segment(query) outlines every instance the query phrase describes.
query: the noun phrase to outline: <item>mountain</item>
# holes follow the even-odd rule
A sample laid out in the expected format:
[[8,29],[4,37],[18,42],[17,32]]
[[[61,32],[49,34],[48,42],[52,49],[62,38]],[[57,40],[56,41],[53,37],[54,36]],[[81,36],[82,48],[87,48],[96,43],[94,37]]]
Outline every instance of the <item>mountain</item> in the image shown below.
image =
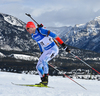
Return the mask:
[[[94,51],[100,53],[100,42],[99,44],[100,40],[100,16],[98,17],[97,17],[93,20],[86,23],[87,24],[81,24],[73,26],[75,27],[69,26],[70,27],[65,26],[61,27],[47,27],[47,29],[48,29],[55,33],[65,42],[66,42],[67,45],[82,49]],[[37,47],[38,49],[36,42],[35,43],[33,39],[32,41],[30,34],[27,33],[25,29],[25,23],[15,17],[11,16],[12,15],[2,14],[1,12],[0,17],[0,49],[9,50],[25,51],[34,52],[34,50],[33,50],[34,48],[36,52],[37,51]]]
[[35,51],[32,49],[36,49],[37,50],[35,45],[37,44],[31,39],[30,33],[29,35],[27,31],[26,33],[25,27],[25,23],[15,17],[14,17],[10,15],[4,14],[0,14],[0,49],[6,50],[10,50],[23,51],[31,51],[29,52]]
[[[56,30],[56,28],[50,28],[50,30],[54,31],[56,33],[61,37],[63,41],[65,41],[67,45],[68,45],[82,49],[94,51],[100,53],[100,16],[99,16],[94,19],[84,24],[78,24],[73,27],[69,26],[71,27],[62,27],[58,29],[62,29],[60,30]],[[62,34],[64,35],[61,35]]]
[[66,34],[66,32],[70,31],[72,28],[72,26],[66,27],[68,26],[64,26],[62,27],[47,27],[47,29],[48,29],[56,34],[61,38]]
[[[25,23],[15,17],[11,16],[12,15],[2,14],[1,12],[0,17],[0,68],[1,68],[0,70],[6,71],[17,72],[21,72],[27,70],[29,71],[35,69],[33,70],[37,69],[35,67],[37,63],[37,61],[40,56],[39,48],[36,42],[32,39],[30,34],[25,30]],[[76,46],[74,47],[71,46],[69,46],[69,47],[74,54],[78,56],[82,59],[84,60],[96,69],[100,70],[99,64],[100,58],[100,54],[90,51],[83,50],[76,48],[74,48],[79,46],[78,45],[79,40],[84,39],[85,38],[82,39],[82,36],[86,38],[87,38],[87,41],[95,37],[92,36],[96,36],[97,38],[98,31],[99,29],[97,30],[95,34],[91,31],[91,35],[90,32],[90,31],[86,34],[84,36],[82,29],[85,30],[84,28],[86,28],[86,24],[83,25],[78,25],[74,27],[65,27],[67,26],[56,28],[58,27],[51,27],[47,28],[54,32],[61,38],[69,45],[73,44],[71,45]],[[81,68],[86,69],[90,69],[81,62],[75,58],[70,54],[69,54],[66,52],[60,47],[60,51],[58,55],[52,60],[49,62],[52,63],[54,65],[56,65],[60,70],[69,71],[75,69]],[[49,74],[56,74],[56,72],[54,71],[50,71],[51,73]],[[95,38],[95,44],[99,40]],[[77,44],[77,46],[73,45],[76,44],[72,42],[76,42]],[[92,30],[89,26],[88,29],[88,30]],[[79,45],[83,46],[83,44],[79,44]],[[81,43],[86,41],[85,40],[83,41]],[[51,67],[50,70],[53,70]],[[85,34],[87,32],[86,30]],[[76,41],[74,40],[77,39]],[[88,26],[88,22],[87,24]],[[75,30],[77,31],[74,31]],[[80,30],[82,31],[79,31]],[[87,37],[88,35],[88,38]],[[16,70],[18,71],[15,71]]]

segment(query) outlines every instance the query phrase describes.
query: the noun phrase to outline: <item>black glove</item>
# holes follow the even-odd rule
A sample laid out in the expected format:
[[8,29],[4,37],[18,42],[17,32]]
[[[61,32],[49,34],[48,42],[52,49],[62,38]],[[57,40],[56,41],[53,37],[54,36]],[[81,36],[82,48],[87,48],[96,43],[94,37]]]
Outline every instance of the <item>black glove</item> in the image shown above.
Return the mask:
[[65,51],[70,53],[70,49],[68,48],[66,44],[65,45],[64,43],[60,45],[64,48]]
[[42,27],[43,27],[43,24],[38,24],[37,26],[39,27],[37,28]]

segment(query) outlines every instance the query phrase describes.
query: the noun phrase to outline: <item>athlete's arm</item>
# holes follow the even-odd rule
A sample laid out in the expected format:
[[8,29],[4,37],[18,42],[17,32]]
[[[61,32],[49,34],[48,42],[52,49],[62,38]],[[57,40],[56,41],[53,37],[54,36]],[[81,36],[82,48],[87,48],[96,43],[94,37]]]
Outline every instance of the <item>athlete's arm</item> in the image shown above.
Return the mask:
[[48,35],[57,40],[67,52],[71,52],[70,51],[66,44],[54,33],[48,30],[44,29],[41,28],[41,33],[47,35],[48,37]]
[[57,35],[52,32],[48,31],[49,32],[49,36],[50,36],[57,40],[61,45],[64,49],[65,50],[68,52],[70,52],[69,48],[67,46]]

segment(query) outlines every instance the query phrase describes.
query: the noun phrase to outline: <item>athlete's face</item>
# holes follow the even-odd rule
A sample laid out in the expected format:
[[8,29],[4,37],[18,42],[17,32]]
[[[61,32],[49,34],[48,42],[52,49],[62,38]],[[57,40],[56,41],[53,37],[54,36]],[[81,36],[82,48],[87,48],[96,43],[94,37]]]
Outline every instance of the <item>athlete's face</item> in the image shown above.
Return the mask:
[[32,33],[35,34],[35,32],[36,28],[28,28],[26,29],[31,35]]

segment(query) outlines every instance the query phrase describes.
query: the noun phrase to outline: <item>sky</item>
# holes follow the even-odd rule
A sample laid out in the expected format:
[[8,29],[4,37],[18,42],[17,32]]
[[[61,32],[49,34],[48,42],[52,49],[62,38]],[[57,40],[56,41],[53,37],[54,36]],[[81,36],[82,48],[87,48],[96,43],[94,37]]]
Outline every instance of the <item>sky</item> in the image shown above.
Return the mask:
[[96,17],[100,16],[100,0],[0,0],[0,13],[3,13],[11,15],[18,18],[19,19],[26,23],[29,21],[33,21],[30,18],[25,15],[25,13],[29,13],[40,25],[41,22],[44,26],[49,27],[54,27],[71,26],[75,26],[75,24],[81,24],[86,23],[91,20],[92,20]]

